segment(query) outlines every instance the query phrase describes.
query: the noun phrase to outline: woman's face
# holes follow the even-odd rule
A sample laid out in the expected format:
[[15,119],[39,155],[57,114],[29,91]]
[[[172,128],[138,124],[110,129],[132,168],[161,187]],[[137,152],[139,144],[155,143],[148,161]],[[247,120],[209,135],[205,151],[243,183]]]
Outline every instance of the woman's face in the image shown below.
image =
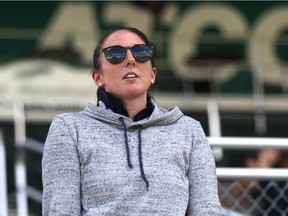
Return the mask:
[[[100,55],[100,66],[97,72],[93,72],[93,79],[99,87],[100,82],[106,91],[114,95],[123,100],[128,99],[134,99],[138,97],[145,97],[145,101],[146,99],[147,91],[151,84],[155,81],[156,75],[156,68],[153,68],[150,60],[146,62],[139,62],[135,60],[130,50],[131,49],[127,49],[126,57],[122,63],[116,64],[112,64],[107,61],[103,52]],[[102,49],[110,46],[119,45],[124,47],[127,46],[132,46],[138,44],[144,44],[144,41],[136,34],[132,32],[125,30],[120,30],[110,34],[102,45]]]

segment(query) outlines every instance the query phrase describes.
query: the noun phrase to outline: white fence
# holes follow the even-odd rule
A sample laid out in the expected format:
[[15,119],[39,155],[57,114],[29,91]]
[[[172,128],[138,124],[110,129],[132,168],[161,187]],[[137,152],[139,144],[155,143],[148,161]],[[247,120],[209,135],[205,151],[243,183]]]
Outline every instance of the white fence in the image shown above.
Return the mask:
[[[41,154],[43,150],[43,144],[26,138],[25,133],[25,124],[24,107],[18,104],[14,111],[15,111],[15,132],[16,136],[15,141],[18,154],[16,158],[15,176],[17,200],[17,208],[18,216],[24,216],[28,215],[27,197],[29,197],[39,202],[41,202],[42,193],[28,186],[27,185],[26,180],[25,149],[31,149]],[[250,149],[273,148],[288,150],[288,138],[256,138],[224,137],[208,137],[209,142],[213,148],[217,148],[240,149],[245,150]],[[219,180],[255,179],[276,180],[288,180],[288,169],[278,168],[235,168],[218,167],[216,171]],[[1,132],[0,134],[0,171],[1,175],[0,188],[0,201],[1,216],[7,216],[7,192],[5,162],[5,147]]]
[[[237,137],[208,137],[208,141],[212,147],[235,149],[240,149],[245,150],[254,149],[271,148],[275,149],[288,150],[288,138],[255,138],[241,137],[243,138]],[[217,168],[217,175],[219,179],[237,179],[241,178],[258,179],[284,179],[288,180],[288,169],[280,168],[274,169],[276,168]]]
[[[223,209],[223,215],[228,216],[240,215],[259,216],[267,216],[288,215],[288,168],[230,168],[218,167],[216,171],[218,176],[219,196]],[[223,148],[235,150],[250,150],[271,149],[288,150],[288,138],[258,138],[222,137],[209,137],[208,139],[212,147]]]

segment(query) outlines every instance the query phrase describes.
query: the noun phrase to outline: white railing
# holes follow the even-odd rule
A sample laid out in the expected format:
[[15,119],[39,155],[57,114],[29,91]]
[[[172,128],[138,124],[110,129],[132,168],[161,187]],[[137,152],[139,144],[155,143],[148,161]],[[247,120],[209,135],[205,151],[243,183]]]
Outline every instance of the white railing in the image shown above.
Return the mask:
[[0,129],[0,177],[0,215],[3,216],[8,216],[7,197],[7,179],[6,170],[6,155],[4,141],[2,134],[2,132]]
[[[25,110],[23,104],[19,103],[14,106],[15,133],[16,137],[15,141],[18,154],[16,161],[16,169],[15,167],[16,175],[16,180],[17,196],[18,216],[22,215],[24,216],[28,215],[27,196],[39,202],[41,202],[42,193],[26,185],[26,173],[24,173],[26,169],[24,160],[25,156],[25,149],[32,149],[42,155],[43,149],[43,143],[41,143],[28,139],[25,134]],[[207,138],[212,148],[229,149],[252,149],[271,148],[284,149],[288,150],[288,138],[269,138],[227,137],[221,137],[221,131],[220,122],[216,122],[210,129],[213,136]],[[242,178],[259,179],[288,179],[288,169],[256,168],[221,168],[216,168],[217,175],[219,179],[238,179]],[[212,109],[213,113],[217,113],[219,109]]]
[[245,150],[250,149],[271,148],[284,149],[288,150],[288,138],[269,138],[263,137],[259,138],[243,137],[208,137],[209,144],[213,147],[220,147],[232,149],[241,149]]
[[[238,137],[208,137],[208,141],[212,147],[247,150],[248,149],[255,149],[270,148],[277,149],[288,150],[288,138],[254,138],[242,137],[244,138]],[[219,179],[238,179],[242,178],[251,179],[271,179],[269,180],[275,179],[279,180],[284,179],[288,180],[288,168],[217,168],[216,171]]]
[[286,168],[217,168],[216,171],[218,179],[245,179],[272,180],[288,180],[288,169]]
[[25,111],[25,107],[23,103],[19,102],[14,104],[14,116],[15,134],[15,138],[16,152],[17,152],[15,160],[16,161],[15,166],[15,176],[16,190],[17,212],[17,216],[27,216],[29,211],[28,204],[28,197],[36,201],[41,203],[42,199],[42,193],[36,189],[28,185],[26,179],[26,166],[25,161],[26,153],[26,149],[29,149],[42,155],[44,145],[43,143],[30,139],[26,135],[26,128]]
[[28,211],[27,188],[26,175],[25,154],[26,134],[25,119],[24,104],[22,103],[15,103],[13,113],[14,111],[15,138],[16,152],[17,152],[15,160],[16,161],[15,166],[15,175],[16,189],[17,211],[17,215],[20,216],[26,216],[28,215]]

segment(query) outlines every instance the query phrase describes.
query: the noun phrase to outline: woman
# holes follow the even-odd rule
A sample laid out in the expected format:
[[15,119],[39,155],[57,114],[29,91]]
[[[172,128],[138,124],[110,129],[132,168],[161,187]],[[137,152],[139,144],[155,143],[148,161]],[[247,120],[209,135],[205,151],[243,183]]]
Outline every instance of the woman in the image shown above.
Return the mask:
[[221,215],[215,170],[215,162],[203,130],[198,122],[191,118],[186,116],[176,107],[169,109],[160,108],[147,93],[150,86],[156,80],[156,69],[153,65],[153,55],[155,48],[148,40],[144,34],[135,28],[122,28],[108,33],[101,39],[94,52],[92,77],[98,88],[98,105],[89,104],[82,112],[56,116],[51,125],[45,145],[42,165],[43,177],[43,215],[83,215],[87,216],[104,215],[163,215],[167,216],[188,215]]

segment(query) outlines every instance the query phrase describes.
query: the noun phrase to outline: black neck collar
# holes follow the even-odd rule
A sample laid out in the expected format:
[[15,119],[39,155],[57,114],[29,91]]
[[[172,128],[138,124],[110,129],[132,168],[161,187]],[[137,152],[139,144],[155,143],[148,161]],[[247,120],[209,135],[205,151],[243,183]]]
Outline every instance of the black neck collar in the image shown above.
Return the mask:
[[[102,92],[101,90],[100,100],[105,104],[107,108],[112,110],[114,112],[128,117],[128,113],[121,100],[110,93],[103,90]],[[141,120],[150,116],[153,111],[154,107],[150,96],[148,96],[147,99],[147,107],[137,113],[133,119],[133,121],[137,121]]]

